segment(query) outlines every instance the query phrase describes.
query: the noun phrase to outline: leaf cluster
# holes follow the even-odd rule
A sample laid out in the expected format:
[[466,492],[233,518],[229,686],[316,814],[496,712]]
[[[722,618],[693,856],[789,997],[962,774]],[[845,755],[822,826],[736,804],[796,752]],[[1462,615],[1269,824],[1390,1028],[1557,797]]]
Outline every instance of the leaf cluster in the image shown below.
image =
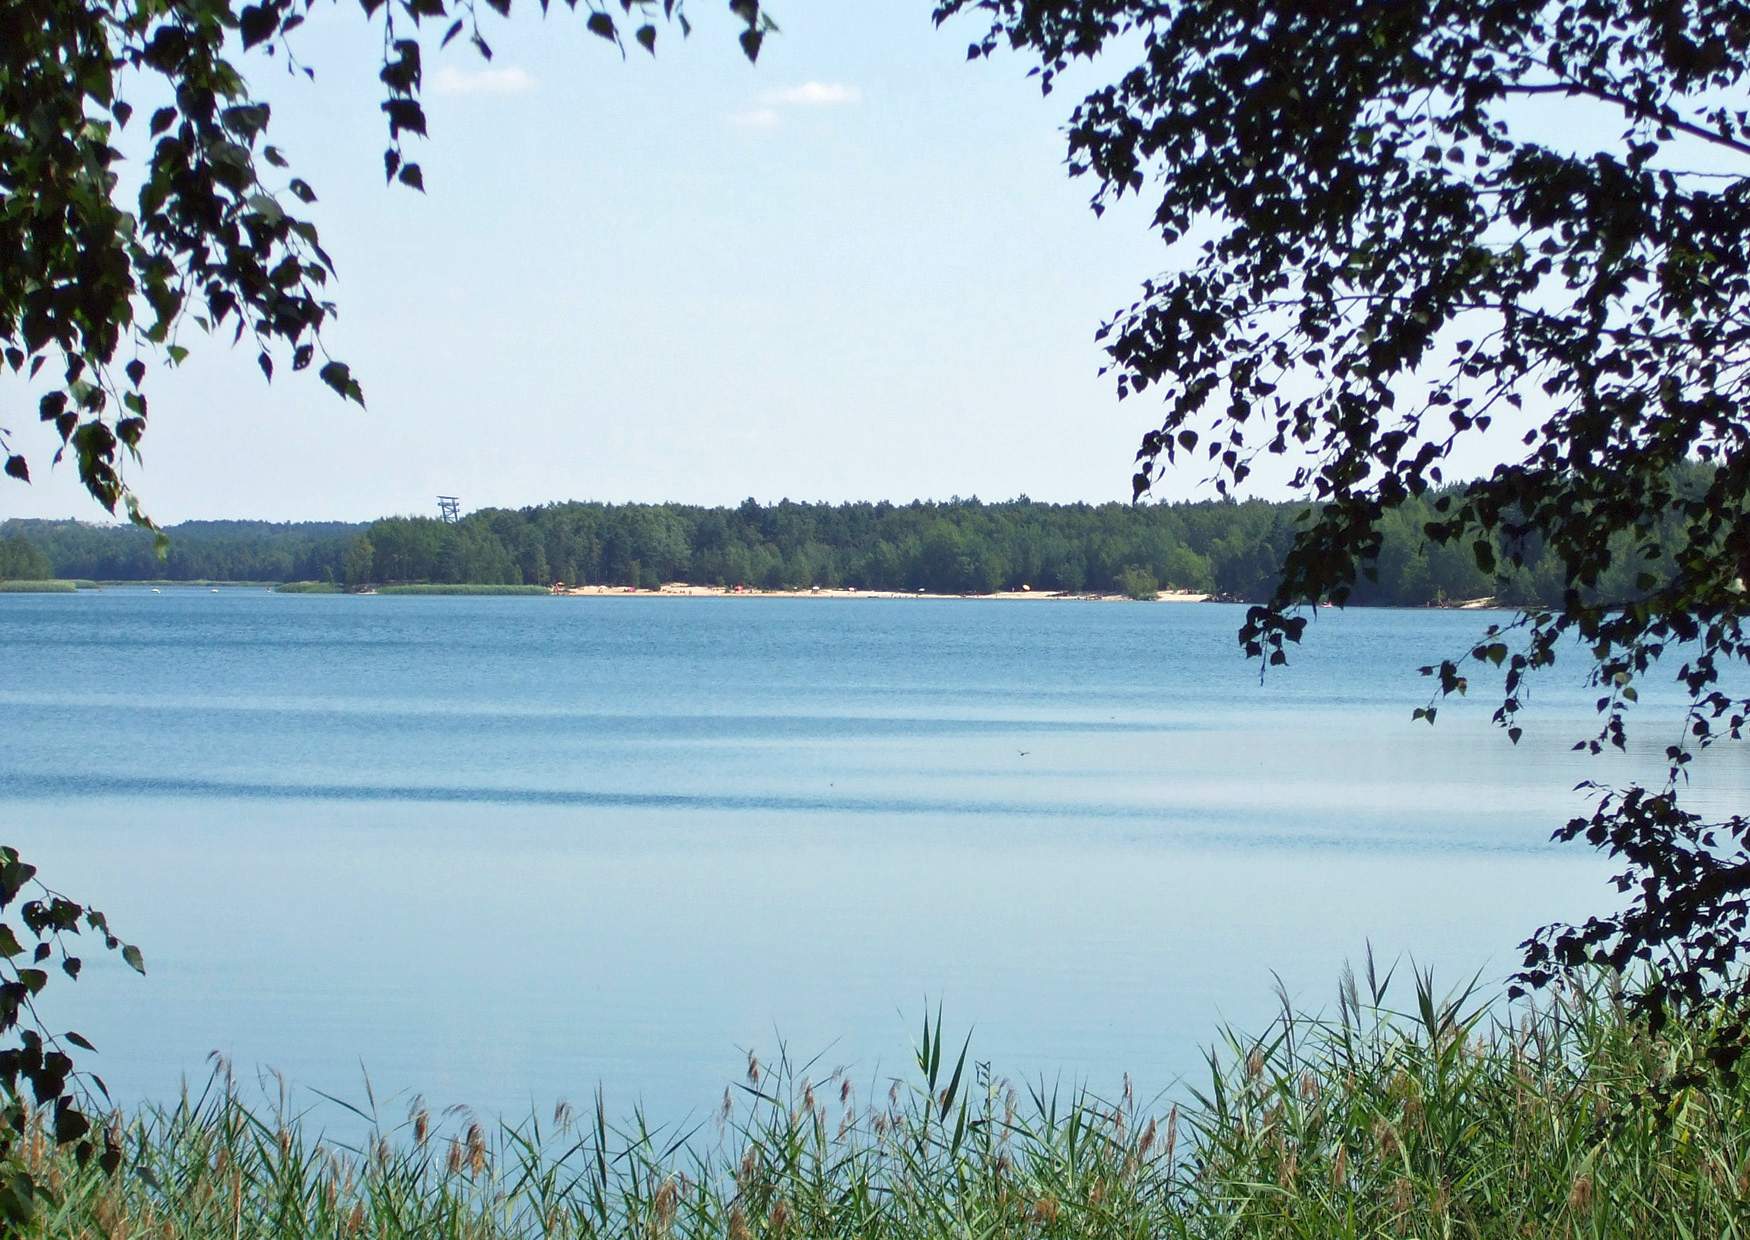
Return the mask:
[[[336,311],[329,289],[337,271],[308,212],[318,195],[269,139],[271,108],[252,93],[237,54],[281,58],[289,70],[315,76],[295,55],[294,35],[320,0],[34,0],[0,6],[0,365],[31,387],[37,416],[58,441],[55,461],[70,453],[84,488],[105,508],[151,526],[123,477],[125,462],[137,459],[151,410],[145,380],[152,369],[181,364],[188,357],[187,327],[252,346],[263,375],[310,369],[340,397],[364,405],[363,388],[348,364],[325,351],[321,333]],[[420,95],[427,34],[441,47],[466,32],[477,54],[490,59],[475,0],[360,0],[364,16],[380,26],[386,177],[420,191],[425,179],[405,144],[428,130]],[[680,0],[583,0],[585,27],[621,48],[623,33],[654,54],[659,22],[690,28]],[[754,59],[773,24],[756,0],[731,0],[744,54]],[[28,483],[32,471],[13,428],[0,427],[0,457],[6,475]],[[119,172],[125,159],[139,165],[139,191],[128,201]],[[511,0],[485,0],[487,9],[508,18]],[[162,102],[140,117],[129,97]]]
[[[146,971],[140,949],[117,938],[103,913],[68,899],[36,882],[36,868],[21,859],[13,847],[0,846],[0,1043],[0,1218],[15,1226],[31,1218],[42,1205],[57,1202],[55,1183],[34,1173],[20,1156],[20,1143],[43,1131],[69,1152],[75,1164],[114,1173],[123,1155],[114,1133],[94,1125],[69,1047],[92,1052],[92,1044],[77,1032],[51,1033],[37,1015],[37,1001],[51,979],[50,965],[74,981],[84,967],[75,940],[87,931],[138,973]],[[100,1077],[83,1073],[83,1077],[107,1102],[107,1092]]]
[[[1120,396],[1160,391],[1165,414],[1138,449],[1135,493],[1147,493],[1176,461],[1209,469],[1222,491],[1243,486],[1263,456],[1282,455],[1313,512],[1285,552],[1272,596],[1251,611],[1240,636],[1250,654],[1280,664],[1305,627],[1304,604],[1350,599],[1381,553],[1391,515],[1430,497],[1429,542],[1470,553],[1483,573],[1519,569],[1544,550],[1559,564],[1560,594],[1462,656],[1428,667],[1441,695],[1464,690],[1466,661],[1506,667],[1499,721],[1513,739],[1528,680],[1574,649],[1599,689],[1600,733],[1583,747],[1624,746],[1635,682],[1670,652],[1692,706],[1662,787],[1606,797],[1588,828],[1558,832],[1627,858],[1631,912],[1529,950],[1525,981],[1547,985],[1560,963],[1657,959],[1651,1006],[1719,995],[1750,1007],[1738,959],[1749,879],[1738,831],[1700,831],[1674,808],[1695,751],[1740,735],[1750,702],[1720,689],[1721,666],[1750,658],[1743,626],[1750,550],[1750,6],[1741,1],[1503,4],[1477,0],[1305,3],[1294,0],[941,0],[937,20],[973,12],[987,23],[970,55],[1017,49],[1048,92],[1072,64],[1122,68],[1078,104],[1067,128],[1070,174],[1093,180],[1093,208],[1146,194],[1155,231],[1184,262],[1155,278],[1101,329]],[[1453,451],[1493,430],[1520,443],[1490,474],[1441,493]],[[1627,606],[1600,599],[1599,582],[1626,569],[1637,585]],[[1571,119],[1558,142],[1532,112]],[[1720,866],[1700,866],[1693,848],[1722,849]]]

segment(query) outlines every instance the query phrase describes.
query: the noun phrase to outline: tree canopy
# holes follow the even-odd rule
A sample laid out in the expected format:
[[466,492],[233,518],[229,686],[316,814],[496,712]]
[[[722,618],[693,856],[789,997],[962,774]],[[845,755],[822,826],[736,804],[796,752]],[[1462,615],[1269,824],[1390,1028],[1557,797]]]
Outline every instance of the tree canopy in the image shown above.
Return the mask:
[[[349,586],[409,582],[548,585],[553,582],[648,587],[672,581],[777,589],[823,587],[964,593],[1016,590],[1153,594],[1159,587],[1252,602],[1268,598],[1304,503],[1207,500],[1169,504],[1049,504],[1023,499],[992,503],[972,499],[935,503],[758,503],[750,499],[731,509],[672,504],[559,503],[518,509],[483,509],[452,523],[424,517],[388,517],[368,524],[201,521],[169,527],[170,545],[161,557],[148,530],[70,521],[0,522],[0,576],[119,580],[328,581]],[[1423,531],[1438,495],[1400,507],[1385,523],[1374,579],[1359,582],[1351,603],[1421,606],[1493,597],[1512,605],[1559,604],[1566,584],[1550,548],[1512,569],[1502,560],[1491,574],[1479,569],[1467,548],[1434,546]],[[1633,596],[1636,572],[1621,563],[1600,579],[1594,593],[1606,602]],[[1680,485],[1705,489],[1708,470],[1694,466]]]
[[[1141,439],[1135,485],[1140,496],[1180,460],[1202,461],[1223,493],[1241,487],[1271,453],[1292,461],[1291,486],[1315,504],[1289,545],[1272,598],[1252,611],[1241,635],[1249,652],[1278,664],[1304,628],[1303,603],[1348,600],[1376,566],[1392,515],[1440,490],[1454,448],[1489,434],[1505,463],[1435,499],[1428,539],[1467,550],[1486,571],[1547,547],[1561,567],[1562,595],[1430,670],[1443,694],[1465,691],[1474,664],[1505,669],[1498,720],[1514,739],[1527,678],[1576,646],[1600,692],[1601,729],[1584,744],[1622,746],[1636,683],[1668,649],[1692,704],[1662,787],[1617,789],[1561,832],[1628,858],[1619,887],[1636,895],[1625,913],[1547,932],[1528,943],[1526,980],[1544,983],[1566,964],[1654,960],[1663,967],[1647,997],[1656,1020],[1670,1001],[1728,995],[1744,1010],[1750,991],[1730,967],[1744,941],[1750,874],[1745,817],[1705,824],[1678,804],[1695,751],[1741,733],[1750,704],[1719,689],[1721,665],[1745,659],[1745,578],[1750,569],[1750,416],[1750,115],[1750,6],[1738,0],[1410,0],[1383,6],[1361,0],[939,0],[936,20],[977,15],[971,58],[1015,49],[1048,91],[1076,64],[1105,81],[1077,104],[1068,127],[1069,172],[1093,182],[1093,208],[1144,195],[1175,262],[1101,328],[1119,394],[1162,393],[1162,421]],[[1607,606],[1590,588],[1625,564],[1637,580],[1634,596]],[[1713,467],[1699,490],[1674,483],[1686,461]]]

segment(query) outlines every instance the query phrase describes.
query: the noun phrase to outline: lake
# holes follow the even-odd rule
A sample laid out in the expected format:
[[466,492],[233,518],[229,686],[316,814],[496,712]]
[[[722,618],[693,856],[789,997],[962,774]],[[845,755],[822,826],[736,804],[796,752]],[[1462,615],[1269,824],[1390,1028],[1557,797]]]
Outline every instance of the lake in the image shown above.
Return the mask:
[[[869,1082],[902,1068],[927,1005],[1003,1075],[1114,1088],[1127,1070],[1147,1097],[1195,1071],[1223,1019],[1258,1029],[1274,1010],[1275,977],[1305,1007],[1329,1007],[1344,960],[1412,955],[1448,982],[1506,977],[1519,940],[1539,923],[1611,906],[1607,862],[1546,837],[1582,804],[1573,783],[1648,768],[1671,732],[1644,719],[1633,753],[1590,763],[1567,752],[1590,715],[1578,661],[1537,687],[1518,748],[1488,724],[1489,692],[1444,705],[1435,729],[1409,720],[1430,691],[1417,666],[1465,650],[1491,617],[1473,612],[1323,611],[1290,666],[1260,678],[1233,643],[1244,610],[1221,605],[891,600],[288,596],[258,590],[113,589],[71,596],[1,596],[6,833],[58,888],[96,904],[147,957],[146,979],[93,956],[80,983],[50,988],[52,1018],[98,1043],[94,1064],[120,1099],[169,1099],[219,1051],[245,1076],[271,1066],[295,1085],[361,1100],[364,1068],[378,1093],[516,1114],[604,1090],[612,1115],[641,1103],[659,1120],[706,1112],[743,1070],[745,1047],[845,1066]],[[1742,804],[1750,773],[1741,752],[1698,764],[1698,804]]]

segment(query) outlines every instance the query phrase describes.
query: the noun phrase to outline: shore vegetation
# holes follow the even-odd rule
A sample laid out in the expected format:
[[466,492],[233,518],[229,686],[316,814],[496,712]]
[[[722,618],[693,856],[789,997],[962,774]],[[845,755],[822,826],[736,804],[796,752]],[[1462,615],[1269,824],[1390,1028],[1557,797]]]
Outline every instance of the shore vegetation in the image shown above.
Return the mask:
[[[11,521],[0,532],[48,576],[135,579],[331,582],[353,588],[374,584],[630,586],[650,590],[669,582],[766,590],[839,589],[965,594],[1011,591],[1149,596],[1151,589],[1251,600],[1266,597],[1306,506],[1292,503],[1207,501],[1157,505],[1044,503],[1023,499],[990,503],[971,498],[940,503],[762,504],[749,500],[734,508],[580,502],[477,511],[454,523],[423,517],[389,517],[370,523],[189,522],[167,528],[168,550],[161,560],[150,530],[70,521]],[[1435,518],[1434,499],[1397,510],[1386,526],[1373,577],[1357,583],[1351,603],[1420,606],[1492,597],[1511,607],[1559,603],[1568,583],[1554,557],[1532,551],[1521,566],[1485,572],[1470,549],[1431,545],[1423,527]],[[1626,561],[1586,589],[1590,598],[1627,600],[1638,589],[1638,568]],[[1707,470],[1696,468],[1691,484],[1703,486]]]
[[1702,1050],[1694,1031],[1674,1024],[1653,1035],[1602,979],[1511,1008],[1482,1003],[1470,989],[1442,998],[1422,974],[1404,1011],[1371,967],[1342,984],[1334,1016],[1285,1011],[1256,1037],[1224,1029],[1201,1081],[1165,1100],[1139,1101],[1127,1083],[1115,1096],[1007,1082],[927,1019],[906,1078],[866,1082],[779,1055],[769,1065],[755,1057],[708,1118],[676,1130],[652,1128],[641,1115],[616,1125],[598,1102],[508,1124],[433,1113],[420,1100],[386,1118],[369,1097],[328,1132],[279,1092],[257,1107],[222,1070],[201,1094],[111,1120],[126,1162],[115,1173],[62,1156],[40,1133],[25,1149],[37,1179],[58,1187],[29,1234],[52,1235],[705,1238],[1142,1237],[1729,1237],[1750,1235],[1750,1081],[1689,1090],[1662,1112],[1642,1100]]
[[530,584],[423,583],[388,585],[377,587],[376,593],[388,595],[440,595],[489,596],[551,595],[550,587]]

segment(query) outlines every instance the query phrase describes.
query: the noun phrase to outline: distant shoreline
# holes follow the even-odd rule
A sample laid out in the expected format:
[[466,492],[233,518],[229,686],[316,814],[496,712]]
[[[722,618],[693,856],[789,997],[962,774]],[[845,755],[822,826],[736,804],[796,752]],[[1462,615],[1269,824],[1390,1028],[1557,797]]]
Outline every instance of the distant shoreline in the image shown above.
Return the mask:
[[[1174,590],[1159,590],[1152,601],[1114,592],[1003,591],[961,594],[817,587],[794,590],[781,590],[707,586],[676,582],[654,589],[604,585],[569,587],[551,591],[556,596],[570,597],[769,598],[895,599],[1091,602],[1236,603],[1245,601],[1209,593]],[[1352,604],[1357,607],[1411,610],[1499,610],[1502,606],[1495,598],[1485,597],[1414,606],[1401,604]]]
[[[599,585],[568,587],[551,591],[556,596],[569,597],[721,598],[986,600],[1008,601],[1039,600],[1101,602],[1148,602],[1117,593],[1028,591],[1006,591],[958,594],[846,588],[842,587],[815,587],[793,590],[707,586],[676,582],[654,589]],[[1204,602],[1212,599],[1209,594],[1179,591],[1160,591],[1153,602]]]
[[[656,589],[616,585],[593,585],[557,588],[530,586],[498,586],[464,583],[446,585],[434,583],[392,584],[352,590],[327,582],[298,582],[185,581],[153,580],[63,581],[0,583],[0,592],[34,593],[39,585],[55,592],[69,592],[74,583],[82,590],[110,588],[233,589],[265,589],[276,593],[373,596],[494,596],[557,597],[834,599],[1034,601],[1081,602],[1240,603],[1246,601],[1194,591],[1162,590],[1151,600],[1113,592],[1083,592],[1018,590],[983,593],[953,593],[825,587],[782,589],[712,586],[673,582]],[[1349,604],[1363,609],[1414,610],[1512,610],[1511,606],[1487,597],[1415,605],[1384,603]]]

